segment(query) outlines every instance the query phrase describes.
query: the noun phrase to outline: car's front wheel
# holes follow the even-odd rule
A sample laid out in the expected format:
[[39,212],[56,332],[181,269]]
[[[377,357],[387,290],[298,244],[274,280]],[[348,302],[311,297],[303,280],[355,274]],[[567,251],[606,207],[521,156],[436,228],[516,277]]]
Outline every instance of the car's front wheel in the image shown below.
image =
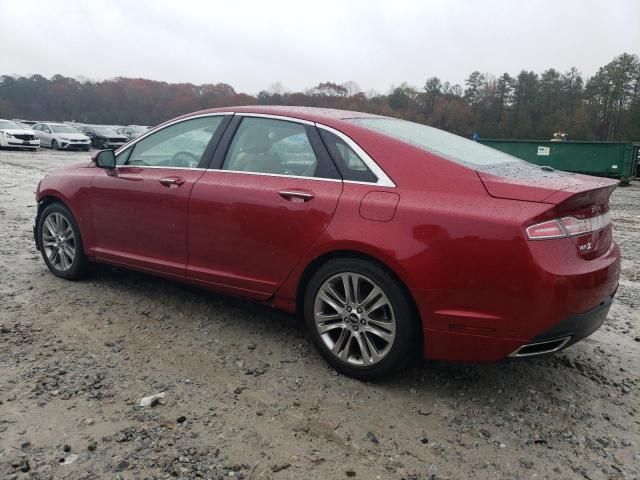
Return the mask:
[[58,144],[56,140],[52,140],[51,144],[51,148],[54,150],[58,150]]
[[62,278],[72,280],[80,278],[86,273],[88,261],[84,253],[79,229],[70,211],[63,205],[59,203],[54,203],[45,207],[38,220],[36,228],[36,234],[43,258],[50,271],[55,275]]
[[410,299],[396,278],[382,266],[374,262],[355,258],[333,259],[319,268],[310,280],[305,294],[304,307],[305,319],[313,340],[323,356],[336,370],[358,379],[367,380],[387,375],[397,371],[413,358],[420,338],[419,323]]

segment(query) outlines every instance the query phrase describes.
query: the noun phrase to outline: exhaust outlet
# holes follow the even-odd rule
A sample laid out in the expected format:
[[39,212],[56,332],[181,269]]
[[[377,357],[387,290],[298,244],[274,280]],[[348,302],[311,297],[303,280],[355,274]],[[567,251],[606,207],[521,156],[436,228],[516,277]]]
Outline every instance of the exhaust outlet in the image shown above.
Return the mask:
[[571,336],[561,338],[532,343],[523,345],[510,354],[509,357],[527,357],[548,354],[556,352],[560,350],[571,340]]

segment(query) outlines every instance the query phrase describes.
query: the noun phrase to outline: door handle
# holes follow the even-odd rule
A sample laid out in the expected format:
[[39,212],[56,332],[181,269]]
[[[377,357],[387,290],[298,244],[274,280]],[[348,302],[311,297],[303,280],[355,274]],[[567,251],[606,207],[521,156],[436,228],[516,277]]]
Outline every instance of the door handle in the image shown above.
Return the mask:
[[289,201],[299,203],[305,202],[309,201],[314,198],[313,194],[308,192],[293,190],[282,190],[277,192],[281,197]]
[[178,177],[165,177],[167,178],[162,178],[158,181],[163,185],[168,187],[177,186],[182,186],[185,182],[186,181],[182,178]]

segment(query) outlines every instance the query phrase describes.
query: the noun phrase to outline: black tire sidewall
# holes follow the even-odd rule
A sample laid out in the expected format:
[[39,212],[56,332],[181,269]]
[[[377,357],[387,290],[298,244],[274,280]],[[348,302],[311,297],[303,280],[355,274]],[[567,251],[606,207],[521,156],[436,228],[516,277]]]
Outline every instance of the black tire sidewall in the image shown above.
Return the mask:
[[[36,230],[37,239],[41,254],[45,263],[51,272],[58,277],[70,280],[74,280],[83,277],[86,272],[88,262],[84,253],[80,231],[74,217],[66,206],[60,203],[52,203],[44,208],[38,219]],[[68,270],[62,271],[55,268],[50,262],[46,255],[43,245],[42,233],[44,221],[51,213],[60,213],[69,221],[75,237],[75,246],[76,250],[74,259],[72,265]]]
[[[356,258],[342,258],[328,261],[317,270],[308,283],[304,297],[304,316],[306,324],[313,342],[327,362],[333,366],[337,371],[361,380],[369,380],[389,375],[399,370],[415,357],[421,336],[419,328],[420,324],[418,316],[408,295],[398,279],[385,268],[375,262]],[[321,285],[330,277],[340,272],[355,272],[366,276],[378,284],[390,300],[393,308],[396,321],[396,335],[393,346],[385,358],[375,365],[366,367],[358,367],[342,361],[332,354],[322,340],[315,326],[314,313],[315,296]]]
[[56,140],[52,140],[51,144],[51,148],[54,150],[58,150],[58,145]]

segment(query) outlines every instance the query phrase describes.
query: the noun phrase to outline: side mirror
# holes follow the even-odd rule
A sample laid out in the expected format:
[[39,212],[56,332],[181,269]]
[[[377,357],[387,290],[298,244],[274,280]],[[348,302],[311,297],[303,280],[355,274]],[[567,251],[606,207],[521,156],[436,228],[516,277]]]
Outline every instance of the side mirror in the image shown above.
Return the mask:
[[102,150],[93,155],[92,159],[96,166],[100,168],[110,169],[114,169],[116,165],[116,160],[115,155],[113,150],[107,149],[109,150]]

